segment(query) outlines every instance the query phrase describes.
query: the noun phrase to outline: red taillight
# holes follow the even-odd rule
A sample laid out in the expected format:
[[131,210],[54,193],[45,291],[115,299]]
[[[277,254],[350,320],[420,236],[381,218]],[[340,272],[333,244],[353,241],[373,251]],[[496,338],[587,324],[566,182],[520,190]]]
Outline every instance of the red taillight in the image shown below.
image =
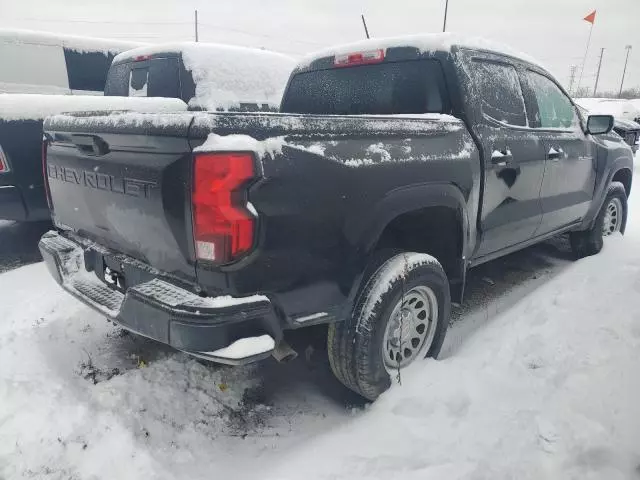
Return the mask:
[[48,178],[47,171],[47,163],[46,159],[48,143],[46,136],[43,136],[42,145],[42,166],[43,178],[45,193],[46,198],[48,206],[51,211],[52,208],[52,203],[50,194]]
[[255,177],[254,157],[249,153],[230,153],[204,153],[195,155],[193,190],[192,194],[194,239],[196,259],[221,263],[226,263],[237,258],[250,250],[254,242],[255,218],[247,209],[246,193],[245,189],[251,179]]
[[139,55],[134,58],[134,62],[137,62],[149,60],[151,59],[151,55]]
[[383,49],[371,50],[373,51],[357,52],[340,55],[336,55],[334,59],[334,66],[338,67],[369,64],[383,62],[385,53]]
[[0,147],[0,173],[5,173],[10,171],[10,169],[8,161],[4,152],[1,146]]

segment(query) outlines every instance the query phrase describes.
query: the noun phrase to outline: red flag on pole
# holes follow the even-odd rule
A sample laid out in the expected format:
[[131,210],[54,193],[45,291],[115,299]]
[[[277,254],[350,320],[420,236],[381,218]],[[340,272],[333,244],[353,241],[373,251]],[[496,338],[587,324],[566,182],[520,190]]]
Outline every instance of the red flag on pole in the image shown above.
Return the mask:
[[589,14],[585,17],[584,16],[584,20],[592,24],[596,23],[595,22],[596,12],[596,10],[595,10]]

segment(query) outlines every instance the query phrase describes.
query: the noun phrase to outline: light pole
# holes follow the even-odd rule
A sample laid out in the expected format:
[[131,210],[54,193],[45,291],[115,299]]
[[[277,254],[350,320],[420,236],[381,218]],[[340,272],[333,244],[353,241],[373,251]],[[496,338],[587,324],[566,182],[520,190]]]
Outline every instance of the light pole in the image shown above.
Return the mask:
[[625,76],[630,52],[633,46],[629,45],[625,46],[625,47],[627,51],[626,54],[626,58],[622,76],[619,94],[619,98],[621,96],[623,87],[624,80]]
[[444,18],[443,27],[443,32],[447,31],[446,30],[447,16],[448,10],[448,6],[449,0],[444,0],[446,1],[445,6]]
[[601,48],[601,52],[599,61],[598,66],[597,74],[596,76],[594,89],[593,96],[596,97],[596,95],[598,84],[601,68],[602,63],[603,55],[605,48]]

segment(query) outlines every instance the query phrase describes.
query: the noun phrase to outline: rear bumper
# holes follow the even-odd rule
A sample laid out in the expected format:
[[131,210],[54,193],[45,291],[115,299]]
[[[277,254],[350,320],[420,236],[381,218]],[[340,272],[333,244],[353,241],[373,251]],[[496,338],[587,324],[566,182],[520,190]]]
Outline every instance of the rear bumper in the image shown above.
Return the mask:
[[40,239],[39,248],[50,273],[61,286],[78,299],[128,330],[166,344],[195,356],[225,364],[244,364],[263,359],[272,354],[275,341],[283,336],[269,298],[259,295],[243,298],[220,297],[214,298],[204,298],[184,288],[179,287],[158,276],[128,288],[125,293],[112,288],[86,269],[84,260],[87,246],[51,230]]

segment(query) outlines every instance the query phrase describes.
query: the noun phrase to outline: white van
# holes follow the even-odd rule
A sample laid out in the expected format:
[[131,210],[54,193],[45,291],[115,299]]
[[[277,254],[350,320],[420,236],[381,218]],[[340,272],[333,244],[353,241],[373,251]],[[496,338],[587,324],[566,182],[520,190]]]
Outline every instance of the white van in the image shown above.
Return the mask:
[[0,29],[0,93],[80,94],[103,94],[107,73],[112,60],[117,54],[142,45],[140,43],[82,37],[24,30]]

